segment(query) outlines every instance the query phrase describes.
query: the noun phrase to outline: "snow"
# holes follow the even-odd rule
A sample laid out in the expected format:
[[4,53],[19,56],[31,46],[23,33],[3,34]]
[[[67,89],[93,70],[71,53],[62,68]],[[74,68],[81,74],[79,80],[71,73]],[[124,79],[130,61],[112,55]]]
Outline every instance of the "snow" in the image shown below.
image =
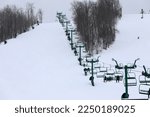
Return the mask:
[[[0,55],[1,53],[0,62],[0,93],[1,91],[0,99],[11,99],[15,100],[30,99],[30,100],[34,99],[53,100],[51,99],[60,100],[96,100],[120,100],[121,96],[124,92],[125,88],[123,82],[116,83],[115,81],[104,83],[102,78],[95,78],[95,87],[92,87],[89,78],[91,76],[84,76],[83,67],[79,65],[78,58],[74,54],[70,47],[70,45],[65,34],[64,30],[58,22],[51,23],[44,23],[40,25],[35,27],[35,29],[20,35],[15,39],[10,39],[6,45],[0,44]],[[103,51],[99,60],[106,66],[114,66],[115,64],[112,60],[113,57],[120,63],[126,64],[133,63],[136,58],[140,58],[140,61],[137,61],[138,68],[136,73],[138,85],[134,87],[129,87],[130,98],[147,98],[147,96],[139,94],[138,89],[139,84],[138,77],[141,73],[139,73],[143,70],[142,65],[149,66],[149,62],[150,58],[148,55],[149,45],[150,41],[148,37],[150,33],[148,28],[150,17],[150,15],[144,15],[144,19],[140,19],[141,15],[124,15],[122,19],[117,26],[119,31],[117,35],[115,43],[106,51]],[[137,39],[138,35],[141,38]]]

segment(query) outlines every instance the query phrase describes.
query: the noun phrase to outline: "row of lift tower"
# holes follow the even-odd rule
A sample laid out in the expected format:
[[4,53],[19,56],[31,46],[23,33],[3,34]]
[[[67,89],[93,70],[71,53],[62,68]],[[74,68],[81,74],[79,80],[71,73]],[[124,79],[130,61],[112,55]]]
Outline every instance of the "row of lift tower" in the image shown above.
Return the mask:
[[[83,69],[85,76],[86,76],[90,75],[89,79],[91,83],[92,86],[95,86],[94,81],[94,77],[98,78],[102,78],[104,82],[116,81],[116,83],[122,81],[123,81],[125,88],[125,92],[122,94],[121,99],[124,100],[130,100],[129,97],[128,87],[133,86],[137,86],[137,80],[135,72],[132,70],[137,68],[136,62],[140,59],[139,58],[134,61],[133,64],[130,64],[124,65],[120,63],[118,65],[117,59],[116,61],[113,57],[112,62],[113,60],[115,64],[115,68],[114,69],[106,67],[105,67],[104,63],[100,63],[99,58],[99,56],[96,58],[88,54],[87,53],[84,44],[80,41],[79,40],[78,34],[76,30],[71,24],[71,22],[67,19],[66,15],[61,12],[57,12],[57,14],[56,16],[60,24],[61,24],[65,31],[66,36],[70,43],[72,49],[76,57],[77,55],[78,57],[79,65],[83,66],[84,69]],[[150,70],[143,66],[143,71],[142,71],[140,76],[139,77],[139,94],[147,95],[147,98],[145,99],[132,99],[135,100],[148,100],[150,97]]]

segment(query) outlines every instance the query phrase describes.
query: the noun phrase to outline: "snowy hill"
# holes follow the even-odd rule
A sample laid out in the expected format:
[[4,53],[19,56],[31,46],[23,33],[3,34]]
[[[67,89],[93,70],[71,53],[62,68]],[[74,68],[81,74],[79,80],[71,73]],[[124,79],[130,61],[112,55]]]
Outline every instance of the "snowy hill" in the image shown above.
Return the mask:
[[[150,64],[148,53],[148,51],[150,47],[150,41],[149,37],[150,31],[148,28],[150,16],[148,13],[148,15],[144,15],[144,19],[141,19],[141,15],[131,14],[133,15],[127,15],[123,16],[122,20],[119,22],[118,27],[119,32],[117,36],[116,41],[111,48],[107,51],[103,53],[104,58],[108,58],[107,62],[108,61],[112,61],[108,59],[110,58],[109,57],[114,57],[115,58],[119,61],[125,63],[132,62],[134,59],[139,58],[141,59],[138,63],[142,65],[144,64],[149,66]],[[139,40],[138,38],[139,36]],[[108,57],[106,56],[110,56]]]
[[[115,81],[113,82],[104,83],[102,79],[95,78],[95,87],[92,87],[89,80],[89,76],[84,76],[83,67],[79,65],[77,59],[71,50],[63,29],[59,23],[55,22],[56,23],[45,23],[38,26],[35,29],[21,35],[14,39],[9,40],[7,45],[0,44],[0,55],[1,53],[0,62],[0,77],[0,93],[1,91],[0,99],[117,99],[121,100],[121,96],[124,92],[124,87],[123,82],[117,83]],[[149,31],[148,27],[150,19],[150,15],[145,15],[143,20],[140,17],[140,15],[125,15],[119,23],[118,26],[119,33],[117,35],[116,42],[108,50],[103,52],[99,60],[106,65],[110,65],[114,66],[116,64],[111,60],[114,58],[123,64],[132,63],[136,58],[140,58],[141,60],[137,62],[137,65],[141,67],[143,65],[150,66],[148,51],[150,48]],[[138,90],[138,85],[135,87],[130,87],[129,90],[130,98],[145,98],[148,96],[139,95]],[[138,75],[140,75],[140,72],[136,73],[138,81]],[[136,69],[139,71],[144,70],[141,68]],[[139,39],[136,38],[139,37]]]

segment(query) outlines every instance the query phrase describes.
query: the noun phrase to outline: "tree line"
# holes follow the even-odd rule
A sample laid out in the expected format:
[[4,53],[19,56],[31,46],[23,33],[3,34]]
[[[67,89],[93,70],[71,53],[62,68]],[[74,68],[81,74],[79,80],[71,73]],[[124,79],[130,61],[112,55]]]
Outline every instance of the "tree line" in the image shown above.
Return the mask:
[[116,27],[117,22],[122,16],[122,10],[119,0],[97,0],[96,2],[90,1],[75,1],[72,3],[73,19],[76,26],[77,31],[80,37],[80,40],[84,43],[86,50],[90,53],[88,54],[99,53],[103,49],[107,49],[115,40],[117,30]]
[[2,9],[0,9],[0,42],[6,41],[7,39],[16,38],[17,36],[18,35],[29,30],[31,26],[33,28],[34,28],[34,24],[38,23],[36,24],[42,23],[42,21],[43,13],[41,9],[40,8],[36,14],[34,10],[34,5],[32,3],[28,3],[26,6],[26,8],[24,11],[22,8],[18,8],[14,5],[15,6],[10,6],[8,5],[6,6]]

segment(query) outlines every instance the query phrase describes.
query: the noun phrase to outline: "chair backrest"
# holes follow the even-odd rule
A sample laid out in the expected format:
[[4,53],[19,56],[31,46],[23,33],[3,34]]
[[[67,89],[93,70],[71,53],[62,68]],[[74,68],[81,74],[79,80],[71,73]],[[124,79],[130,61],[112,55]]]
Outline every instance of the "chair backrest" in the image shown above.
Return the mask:
[[109,71],[108,69],[106,74],[109,75],[114,75],[115,73],[113,69],[109,69]]
[[133,72],[128,72],[128,77],[136,77],[135,73]]

